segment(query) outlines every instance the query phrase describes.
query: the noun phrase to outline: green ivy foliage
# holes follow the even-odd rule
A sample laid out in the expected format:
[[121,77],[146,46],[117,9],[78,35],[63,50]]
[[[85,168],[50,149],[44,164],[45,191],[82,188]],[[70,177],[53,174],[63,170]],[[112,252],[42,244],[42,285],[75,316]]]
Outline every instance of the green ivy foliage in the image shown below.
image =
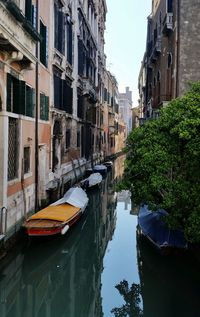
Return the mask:
[[124,177],[122,184],[122,188],[131,190],[134,202],[138,204],[145,202],[154,210],[161,207],[169,212],[168,224],[171,228],[184,230],[185,235],[188,241],[195,242],[200,242],[200,82],[190,84],[190,89],[183,97],[173,100],[165,107],[161,109],[159,118],[154,120],[149,120],[142,126],[133,130],[128,138],[126,150],[127,154]]

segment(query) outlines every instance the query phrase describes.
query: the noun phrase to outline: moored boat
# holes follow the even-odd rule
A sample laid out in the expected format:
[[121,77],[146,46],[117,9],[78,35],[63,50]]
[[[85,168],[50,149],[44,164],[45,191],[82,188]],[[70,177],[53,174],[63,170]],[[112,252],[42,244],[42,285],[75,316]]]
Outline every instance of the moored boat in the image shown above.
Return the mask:
[[106,166],[108,170],[111,170],[113,165],[113,162],[111,161],[107,161],[102,164]]
[[165,210],[161,209],[153,212],[148,209],[147,204],[140,207],[138,216],[138,220],[139,230],[156,248],[158,250],[163,254],[170,254],[173,250],[182,249],[187,249],[188,245],[186,240],[182,231],[178,230],[173,230],[168,227],[164,219],[169,215]]
[[96,187],[100,185],[102,181],[102,179],[103,179],[101,174],[99,173],[92,173],[89,177],[85,179],[80,182],[82,188],[88,189]]
[[88,203],[88,198],[84,190],[78,187],[73,187],[68,190],[63,197],[54,203],[47,207],[39,211],[33,215],[25,221],[24,226],[29,236],[50,236],[58,234],[64,235],[75,222],[77,222],[83,213]]
[[93,171],[95,173],[99,173],[103,175],[106,175],[107,171],[107,167],[105,165],[101,164],[97,165],[95,165]]

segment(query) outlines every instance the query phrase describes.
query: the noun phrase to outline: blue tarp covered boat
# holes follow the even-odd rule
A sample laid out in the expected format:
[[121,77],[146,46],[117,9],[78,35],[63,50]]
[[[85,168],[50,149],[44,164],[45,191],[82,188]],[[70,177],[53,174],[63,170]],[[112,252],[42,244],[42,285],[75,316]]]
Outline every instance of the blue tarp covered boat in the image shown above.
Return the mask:
[[138,221],[139,227],[144,235],[161,251],[174,248],[183,249],[187,249],[187,243],[185,239],[182,231],[178,230],[170,230],[165,222],[165,218],[169,214],[164,210],[160,209],[157,211],[153,212],[149,210],[147,205],[140,206],[138,217]]

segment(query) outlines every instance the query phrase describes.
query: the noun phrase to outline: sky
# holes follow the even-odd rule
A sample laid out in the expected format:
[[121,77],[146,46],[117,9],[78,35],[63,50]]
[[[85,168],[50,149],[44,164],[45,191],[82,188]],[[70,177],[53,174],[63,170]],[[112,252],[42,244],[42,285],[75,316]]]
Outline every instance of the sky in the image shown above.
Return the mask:
[[151,0],[106,0],[108,10],[106,18],[105,42],[105,53],[107,57],[107,68],[117,79],[119,88],[119,92],[125,92],[125,87],[130,87],[133,93],[133,106],[137,106],[138,94],[138,77],[142,59],[145,51],[146,41],[147,19],[148,16],[151,12]]

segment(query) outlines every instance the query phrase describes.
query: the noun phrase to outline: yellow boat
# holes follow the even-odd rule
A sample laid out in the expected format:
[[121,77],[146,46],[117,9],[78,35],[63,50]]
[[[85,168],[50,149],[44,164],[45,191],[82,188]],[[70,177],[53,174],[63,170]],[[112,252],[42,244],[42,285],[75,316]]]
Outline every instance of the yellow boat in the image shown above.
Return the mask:
[[53,204],[43,209],[36,213],[26,220],[24,227],[26,228],[28,236],[49,236],[57,234],[61,234],[64,235],[73,224],[79,220],[84,211],[86,207],[88,202],[88,198],[85,192],[81,188],[75,187],[69,190],[64,196],[64,197]]

